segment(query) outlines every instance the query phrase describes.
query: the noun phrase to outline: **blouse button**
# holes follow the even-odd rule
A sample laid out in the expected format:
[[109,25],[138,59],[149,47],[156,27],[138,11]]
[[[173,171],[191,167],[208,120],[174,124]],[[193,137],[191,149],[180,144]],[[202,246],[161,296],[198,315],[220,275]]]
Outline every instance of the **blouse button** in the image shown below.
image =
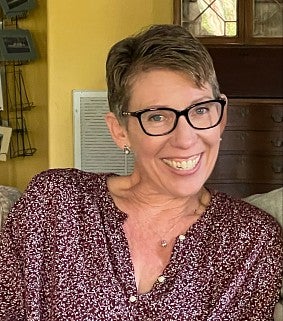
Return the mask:
[[180,235],[179,236],[179,240],[181,241],[185,240],[186,236],[182,234]]
[[131,297],[130,295],[129,301],[133,303],[137,300],[137,297],[133,295]]
[[165,277],[162,275],[160,276],[159,276],[157,280],[158,280],[159,283],[163,283],[165,281]]

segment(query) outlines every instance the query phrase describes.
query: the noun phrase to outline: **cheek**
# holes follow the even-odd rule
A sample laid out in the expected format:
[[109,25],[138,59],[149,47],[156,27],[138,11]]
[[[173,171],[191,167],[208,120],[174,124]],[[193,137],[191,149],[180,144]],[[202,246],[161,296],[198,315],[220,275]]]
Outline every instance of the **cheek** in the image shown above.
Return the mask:
[[159,151],[163,148],[166,143],[166,137],[155,137],[147,135],[143,132],[141,128],[137,128],[136,126],[129,126],[128,131],[128,136],[131,148],[132,151],[135,157],[136,161],[139,161],[139,159],[152,159],[153,156],[158,154]]
[[214,152],[218,152],[220,144],[221,136],[220,128],[216,128],[218,129],[215,129],[209,133],[207,133],[203,136],[203,140],[209,148],[211,148]]
[[154,156],[158,155],[159,151],[163,148],[162,147],[160,143],[158,144],[150,139],[144,139],[140,140],[136,139],[133,143],[132,148],[132,150],[134,154],[137,161],[140,159],[146,160],[145,159],[149,160],[153,159]]

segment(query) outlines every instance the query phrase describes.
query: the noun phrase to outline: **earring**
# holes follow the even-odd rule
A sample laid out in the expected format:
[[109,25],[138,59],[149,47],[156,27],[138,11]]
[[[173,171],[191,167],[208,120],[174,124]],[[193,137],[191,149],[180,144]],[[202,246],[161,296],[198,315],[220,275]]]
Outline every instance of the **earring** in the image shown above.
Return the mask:
[[128,157],[127,157],[130,153],[131,151],[129,147],[130,146],[124,145],[124,150],[123,148],[124,156],[124,172],[126,176],[128,173]]
[[129,155],[131,151],[130,148],[126,145],[124,145],[124,149],[123,150],[125,155]]
[[220,138],[219,140],[221,143],[222,139],[222,138]]

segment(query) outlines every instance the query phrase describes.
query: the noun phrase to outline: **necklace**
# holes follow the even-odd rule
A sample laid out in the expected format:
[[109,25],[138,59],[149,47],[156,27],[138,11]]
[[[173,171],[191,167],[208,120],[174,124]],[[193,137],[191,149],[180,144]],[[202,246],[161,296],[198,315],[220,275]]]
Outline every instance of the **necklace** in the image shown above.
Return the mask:
[[[161,247],[165,248],[167,247],[169,242],[166,238],[166,236],[169,236],[170,232],[174,230],[174,229],[181,221],[184,217],[185,216],[182,216],[178,219],[177,219],[175,223],[166,231],[162,233],[162,235],[160,235],[160,233],[152,227],[153,226],[148,225],[152,230],[154,232],[159,236],[160,240],[158,243],[162,246]],[[193,212],[193,214],[196,214],[196,210],[197,212],[196,208]],[[184,237],[184,235],[183,234],[179,235]]]
[[[158,243],[162,248],[166,248],[168,246],[169,242],[166,237],[166,235],[167,237],[181,221],[183,219],[189,216],[183,216],[183,215],[179,217],[169,229],[161,234],[154,228],[153,228],[151,224],[150,225],[148,220],[146,224],[154,233],[158,235],[160,239]],[[192,210],[194,215],[199,215],[203,213],[208,205],[211,197],[209,192],[205,189],[203,189],[203,191],[199,199],[199,205],[196,209]],[[178,236],[181,240],[185,238],[184,234],[182,234]]]
[[[156,234],[159,236],[160,240],[158,242],[161,247],[166,248],[168,246],[169,242],[166,238],[166,236],[169,236],[170,232],[172,232],[176,226],[180,223],[183,218],[184,220],[184,216],[180,216],[170,228],[166,231],[162,233],[162,236],[159,231],[155,230],[152,226],[148,224],[149,228]],[[196,208],[193,212],[193,214],[196,214]],[[183,235],[182,233],[181,235]]]

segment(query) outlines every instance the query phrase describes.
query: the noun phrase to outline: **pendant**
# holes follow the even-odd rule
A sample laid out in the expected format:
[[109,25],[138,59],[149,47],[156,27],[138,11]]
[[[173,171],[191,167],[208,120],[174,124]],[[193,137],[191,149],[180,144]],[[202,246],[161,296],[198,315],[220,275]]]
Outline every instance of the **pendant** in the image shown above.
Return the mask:
[[167,247],[167,241],[165,240],[161,240],[161,242],[160,242],[162,247]]

